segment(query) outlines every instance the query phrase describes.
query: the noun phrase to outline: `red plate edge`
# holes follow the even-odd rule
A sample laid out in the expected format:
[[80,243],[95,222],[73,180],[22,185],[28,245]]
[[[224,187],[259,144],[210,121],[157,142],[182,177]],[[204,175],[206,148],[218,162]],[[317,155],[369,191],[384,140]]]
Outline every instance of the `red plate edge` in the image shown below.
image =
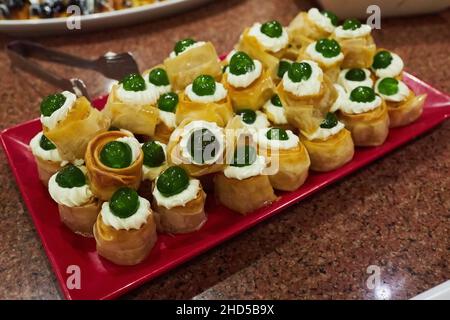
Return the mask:
[[[38,219],[40,214],[33,205],[33,200],[34,193],[30,194],[25,191],[25,184],[21,182],[22,176],[14,162],[15,158],[21,155],[13,153],[12,146],[18,143],[14,138],[13,132],[35,124],[39,128],[38,119],[31,120],[16,126],[3,130],[0,136],[6,155],[18,185],[48,256],[61,288],[66,298],[71,299],[84,299],[88,298],[105,299],[112,299],[163,273],[168,271],[188,260],[240,233],[321,189],[335,182],[411,140],[433,128],[450,116],[450,96],[446,95],[417,78],[409,74],[405,74],[405,80],[416,93],[428,93],[429,97],[426,103],[426,107],[423,117],[413,124],[403,128],[393,129],[386,143],[379,147],[358,149],[354,160],[345,166],[335,171],[322,174],[313,174],[306,184],[297,191],[283,194],[282,199],[270,206],[262,209],[245,217],[238,217],[240,221],[221,231],[208,241],[200,242],[192,250],[188,250],[163,265],[155,268],[149,272],[136,277],[124,284],[102,293],[96,292],[84,292],[80,290],[70,290],[65,286],[67,274],[59,267],[59,257],[53,253],[53,244],[49,243],[50,239],[46,234],[46,227]],[[92,103],[99,108],[106,100],[106,96],[97,99]],[[128,271],[127,267],[113,268]],[[63,235],[71,231],[62,230]],[[48,198],[50,208],[53,202]],[[224,211],[219,208],[219,212]]]

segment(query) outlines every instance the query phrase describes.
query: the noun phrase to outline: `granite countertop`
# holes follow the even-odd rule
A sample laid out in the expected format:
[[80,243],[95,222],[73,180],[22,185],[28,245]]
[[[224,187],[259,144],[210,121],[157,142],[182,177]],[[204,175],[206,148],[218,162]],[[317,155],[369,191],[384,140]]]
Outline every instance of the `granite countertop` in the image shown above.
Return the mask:
[[[435,130],[349,177],[165,275],[147,283],[124,297],[134,299],[157,299],[168,298],[191,299],[231,298],[244,299],[407,299],[450,278],[450,125],[448,121]],[[77,36],[61,36],[39,39],[42,43],[72,54],[95,57],[109,51],[130,51],[134,53],[141,67],[150,67],[161,61],[170,51],[175,41],[187,36],[211,40],[220,52],[227,52],[237,40],[241,30],[254,22],[276,18],[286,24],[293,18],[296,12],[309,6],[308,1],[274,0],[229,0],[215,2],[200,9],[151,23]],[[0,151],[0,298],[61,299],[57,283],[4,155]],[[409,71],[443,91],[450,92],[450,10],[435,15],[392,19],[382,21],[382,29],[373,33],[378,45],[395,51],[402,56]],[[37,117],[40,98],[55,91],[51,86],[10,68],[4,50],[0,54],[0,72],[2,79],[0,83],[0,129]],[[92,95],[104,93],[110,82],[92,72],[60,67],[48,67],[66,77],[76,76],[85,80]],[[381,267],[381,287],[374,291],[366,287],[367,269],[371,264]],[[0,36],[0,46],[4,46],[11,38]]]

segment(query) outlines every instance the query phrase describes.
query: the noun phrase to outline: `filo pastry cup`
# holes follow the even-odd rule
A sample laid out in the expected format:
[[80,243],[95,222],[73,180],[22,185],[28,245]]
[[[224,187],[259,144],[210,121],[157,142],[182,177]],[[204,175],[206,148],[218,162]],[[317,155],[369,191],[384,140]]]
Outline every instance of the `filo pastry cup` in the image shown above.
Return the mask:
[[411,89],[410,94],[406,100],[401,102],[396,102],[386,101],[386,103],[390,120],[390,127],[392,128],[404,126],[410,124],[418,119],[422,115],[423,111],[423,107],[427,97],[426,93],[418,96],[417,97]]
[[366,35],[361,37],[351,38],[341,38],[334,33],[331,37],[337,41],[340,45],[344,54],[344,60],[342,63],[342,69],[355,68],[369,68],[372,64],[374,56],[376,52],[376,45],[373,38],[370,33]]
[[76,207],[71,207],[59,204],[58,205],[59,213],[61,222],[64,224],[75,233],[87,237],[93,237],[93,227],[95,223],[101,207],[101,203],[97,198],[93,198],[90,202],[84,205]]
[[332,34],[313,22],[308,16],[308,12],[300,12],[291,22],[288,27],[288,29],[291,45],[299,49],[304,47],[316,40],[329,37]]

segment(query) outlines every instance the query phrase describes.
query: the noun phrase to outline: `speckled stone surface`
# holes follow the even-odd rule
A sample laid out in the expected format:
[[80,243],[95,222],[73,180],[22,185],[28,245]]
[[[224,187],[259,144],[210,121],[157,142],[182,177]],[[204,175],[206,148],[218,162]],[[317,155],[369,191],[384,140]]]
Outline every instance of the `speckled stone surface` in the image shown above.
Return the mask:
[[[450,126],[449,121],[428,134],[329,188],[167,274],[144,285],[124,297],[134,299],[192,298],[199,299],[253,298],[264,299],[404,299],[409,298],[450,278]],[[156,64],[168,54],[176,40],[188,36],[212,40],[220,53],[230,49],[244,27],[258,21],[276,18],[287,24],[299,10],[311,5],[306,1],[276,0],[224,0],[215,2],[201,9],[155,22],[119,29],[76,36],[62,36],[40,39],[42,43],[72,54],[95,57],[108,51],[133,51],[142,69]],[[0,151],[0,298],[38,299],[61,298],[55,278],[8,166],[4,154]],[[386,20],[374,35],[378,45],[394,50],[404,58],[408,70],[443,91],[450,92],[450,10],[436,15]],[[39,98],[56,90],[49,85],[10,68],[5,52],[0,51],[0,129],[37,117]],[[109,82],[92,72],[60,67],[48,66],[66,78],[76,76],[85,80],[93,96],[103,93]],[[381,287],[377,290],[369,290],[366,285],[368,265],[378,265],[381,269]],[[4,46],[10,38],[0,35],[0,46]]]

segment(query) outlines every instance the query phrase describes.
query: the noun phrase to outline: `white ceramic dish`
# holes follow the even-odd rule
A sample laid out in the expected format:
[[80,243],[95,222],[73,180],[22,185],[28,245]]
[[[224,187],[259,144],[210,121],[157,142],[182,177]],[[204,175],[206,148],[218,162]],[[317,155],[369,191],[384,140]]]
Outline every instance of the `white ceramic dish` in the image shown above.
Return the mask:
[[80,30],[75,29],[71,30],[67,27],[68,18],[33,19],[27,20],[0,20],[0,33],[4,33],[15,36],[23,36],[30,37],[54,34],[87,32],[95,30],[132,24],[147,21],[177,13],[186,10],[191,9],[211,1],[212,0],[168,0],[138,7],[109,12],[92,14],[83,16],[80,16]]

